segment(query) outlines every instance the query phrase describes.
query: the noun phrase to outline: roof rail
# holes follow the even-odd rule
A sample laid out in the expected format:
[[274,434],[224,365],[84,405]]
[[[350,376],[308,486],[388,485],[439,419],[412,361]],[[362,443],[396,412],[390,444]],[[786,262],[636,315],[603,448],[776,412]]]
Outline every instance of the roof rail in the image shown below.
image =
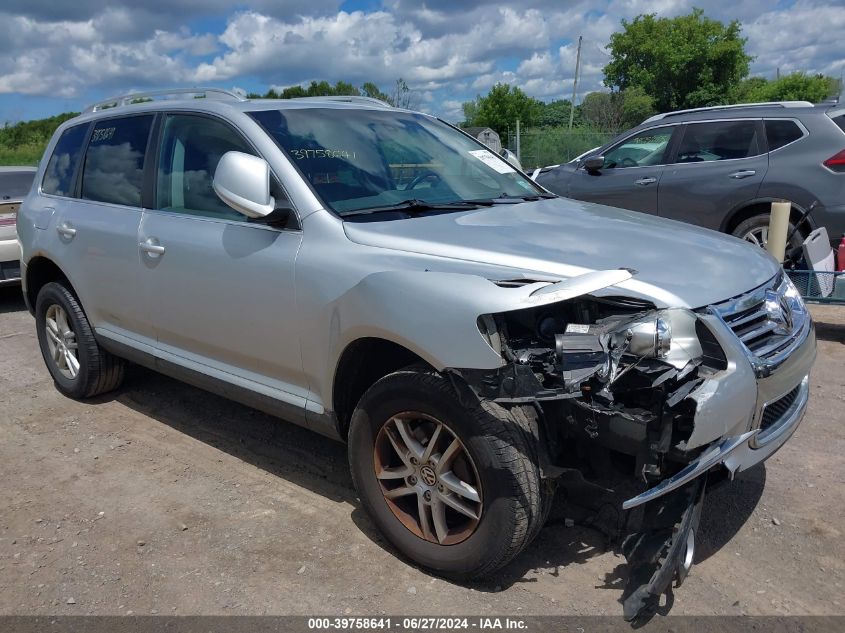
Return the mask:
[[390,103],[376,98],[366,96],[354,95],[330,95],[326,96],[320,96],[298,97],[291,99],[293,101],[328,101],[356,103],[379,105],[387,107],[393,107]]
[[692,113],[746,108],[763,107],[777,107],[788,108],[813,107],[812,103],[808,101],[780,101],[778,102],[763,102],[723,105],[697,108],[681,110],[658,114],[648,118],[641,123],[644,124],[660,120],[668,117]]
[[125,106],[140,101],[151,101],[155,97],[162,97],[174,95],[193,95],[197,97],[230,99],[240,101],[246,101],[244,97],[228,90],[217,88],[180,88],[131,93],[110,98],[90,105],[84,109],[83,113],[96,112],[115,107]]

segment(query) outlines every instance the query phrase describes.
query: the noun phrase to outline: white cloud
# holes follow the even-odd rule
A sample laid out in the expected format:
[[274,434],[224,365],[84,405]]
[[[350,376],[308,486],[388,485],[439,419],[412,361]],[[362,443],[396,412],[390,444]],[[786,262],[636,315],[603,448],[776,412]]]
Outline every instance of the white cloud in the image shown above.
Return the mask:
[[[845,27],[845,15],[840,0],[788,0],[775,4],[768,0],[713,0],[703,3],[698,0],[531,0],[516,4],[475,0],[384,0],[377,11],[338,11],[342,0],[246,0],[235,13],[229,0],[149,0],[142,3],[113,0],[106,9],[93,0],[58,3],[51,0],[7,0],[0,11],[0,38],[5,44],[0,56],[0,94],[46,95],[88,99],[103,92],[125,92],[128,88],[208,83],[256,87],[287,86],[312,80],[347,81],[357,84],[373,80],[388,93],[397,77],[403,77],[415,91],[418,106],[454,119],[461,118],[460,104],[500,82],[508,82],[543,100],[571,96],[577,37],[583,36],[579,96],[602,88],[602,69],[609,59],[605,46],[621,21],[646,11],[669,17],[689,12],[693,6],[704,4],[707,16],[725,21],[741,19],[749,53],[756,56],[751,71],[771,77],[779,66],[782,72],[801,70],[839,75],[845,65],[841,42]],[[225,20],[222,30],[198,30],[187,25]]]

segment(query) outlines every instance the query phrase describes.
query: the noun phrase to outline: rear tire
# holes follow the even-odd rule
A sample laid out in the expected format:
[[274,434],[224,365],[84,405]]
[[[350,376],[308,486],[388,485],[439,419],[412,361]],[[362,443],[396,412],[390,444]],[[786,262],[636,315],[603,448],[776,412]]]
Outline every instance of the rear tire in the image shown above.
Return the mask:
[[75,295],[61,283],[51,282],[41,288],[36,299],[35,314],[38,340],[43,358],[58,390],[66,396],[77,399],[92,397],[116,389],[124,378],[125,362],[102,348],[97,342],[87,318]]
[[[743,221],[733,230],[732,235],[761,247],[766,248],[770,215],[766,213],[753,216]],[[787,245],[787,251],[793,248],[800,247],[803,242],[803,237],[800,230],[796,231]],[[791,234],[795,228],[791,221],[787,231],[787,235]]]
[[[353,480],[364,508],[390,543],[411,560],[441,575],[456,578],[479,578],[490,574],[514,558],[537,534],[544,518],[544,495],[539,474],[535,434],[524,426],[525,418],[491,402],[461,402],[452,383],[435,371],[414,367],[395,372],[377,381],[362,397],[351,420],[348,451]],[[473,510],[477,520],[448,508],[444,518],[448,531],[437,530],[436,518],[420,519],[423,514],[435,518],[437,491],[445,481],[447,494]],[[419,469],[425,464],[438,466],[456,440],[462,455],[447,474],[456,473],[466,496],[454,495],[455,485],[439,472],[433,477]],[[430,461],[423,450],[433,444]],[[429,510],[425,510],[425,493],[429,493]],[[416,466],[410,459],[419,452]],[[471,500],[475,491],[479,503]],[[422,526],[427,519],[429,530]]]

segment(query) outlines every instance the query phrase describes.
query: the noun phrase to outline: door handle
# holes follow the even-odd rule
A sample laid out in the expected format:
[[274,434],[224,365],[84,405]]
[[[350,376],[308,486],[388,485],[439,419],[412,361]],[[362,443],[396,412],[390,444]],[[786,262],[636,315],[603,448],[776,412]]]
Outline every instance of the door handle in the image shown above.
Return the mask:
[[648,185],[657,182],[657,179],[653,177],[645,177],[647,178],[642,178],[635,181],[635,184],[642,186]]
[[756,170],[742,170],[729,174],[729,177],[735,179],[740,179],[750,177],[756,174]]
[[72,227],[69,223],[65,221],[60,224],[56,227],[57,232],[61,235],[68,238],[72,238],[76,235],[77,231],[76,229]]
[[139,242],[139,246],[142,251],[149,254],[150,256],[157,257],[165,253],[165,247],[159,244],[157,238],[149,238],[143,242]]

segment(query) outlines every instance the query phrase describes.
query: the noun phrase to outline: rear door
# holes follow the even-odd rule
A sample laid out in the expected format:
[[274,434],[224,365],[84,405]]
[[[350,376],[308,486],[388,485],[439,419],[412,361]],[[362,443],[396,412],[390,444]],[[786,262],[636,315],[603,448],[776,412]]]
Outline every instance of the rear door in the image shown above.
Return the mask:
[[604,152],[604,166],[598,172],[590,172],[581,166],[570,179],[569,197],[592,202],[654,214],[658,208],[658,190],[673,135],[680,125],[665,125],[641,131],[623,140]]
[[687,222],[719,231],[730,212],[739,205],[756,197],[768,168],[768,158],[762,119],[745,119],[689,123],[685,125],[671,164],[666,167],[661,179],[658,200],[659,216]]
[[54,245],[58,262],[70,277],[94,328],[138,339],[149,339],[152,335],[143,294],[140,289],[141,273],[138,251],[138,229],[140,224],[144,170],[154,114],[140,114],[98,120],[92,125],[77,129],[76,134],[86,134],[85,153],[71,185],[66,167],[74,161],[60,154],[61,140],[47,168],[42,186],[42,193],[54,196],[54,223],[48,230],[55,231]]
[[[257,154],[239,132],[221,119],[205,115],[173,113],[163,117],[157,158],[153,209],[146,211],[141,225],[139,251],[160,357],[260,392],[268,387],[290,394],[269,393],[300,407],[306,406],[294,295],[294,262],[303,235],[294,222],[290,228],[274,227],[252,222],[223,203],[212,189],[213,176],[220,158],[229,150]],[[272,193],[280,203],[284,194],[278,188]]]

